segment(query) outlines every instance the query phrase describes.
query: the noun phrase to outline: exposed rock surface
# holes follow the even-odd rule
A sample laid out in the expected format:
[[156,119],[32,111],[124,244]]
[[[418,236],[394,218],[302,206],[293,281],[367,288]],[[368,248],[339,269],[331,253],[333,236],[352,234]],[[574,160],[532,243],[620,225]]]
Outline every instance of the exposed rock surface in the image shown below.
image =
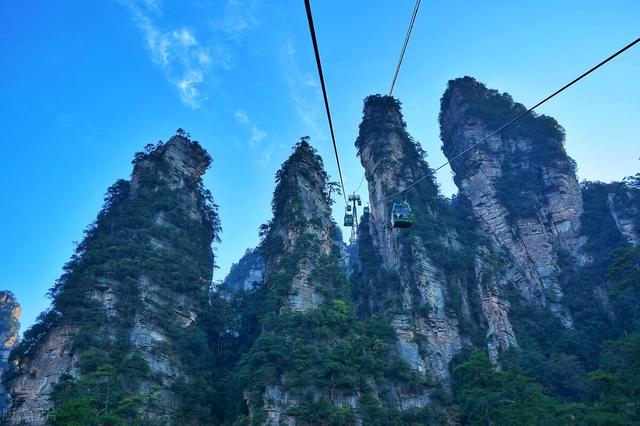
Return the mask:
[[[19,320],[21,309],[14,295],[8,291],[0,291],[0,341],[1,345],[0,350],[0,377],[7,367],[8,363],[9,353],[18,341],[20,328]],[[0,411],[6,409],[10,403],[9,397],[5,388],[0,383]]]
[[636,193],[626,190],[621,193],[611,192],[607,194],[607,205],[618,230],[622,235],[630,244],[635,246],[640,245],[640,230],[638,217],[640,217],[640,201]]
[[223,283],[221,288],[227,297],[231,297],[240,291],[249,290],[262,283],[264,279],[264,274],[265,266],[263,258],[257,249],[247,249],[242,258],[231,266],[230,270]]
[[[333,251],[339,251],[341,242],[335,238],[336,226],[331,217],[330,201],[327,191],[327,176],[320,157],[304,138],[296,147],[293,153],[278,172],[276,177],[277,183],[272,204],[274,216],[270,223],[262,247],[265,268],[262,282],[270,287],[275,280],[280,280],[282,276],[288,283],[288,293],[279,308],[302,312],[317,307],[325,300],[319,289],[325,284],[313,277],[313,270],[318,267],[321,258],[328,255]],[[286,381],[286,376],[282,376],[281,383],[274,383],[266,387],[260,404],[266,416],[263,424],[268,425],[274,424],[297,425],[298,421],[287,412],[300,404],[297,398],[283,389],[283,385]],[[249,400],[249,407],[253,414],[256,401]],[[295,259],[295,266],[291,269],[291,258]]]
[[[362,244],[367,238],[362,232],[369,233],[375,252],[389,274],[375,278],[370,275],[365,280],[382,281],[381,285],[392,291],[400,292],[401,298],[395,307],[384,306],[383,311],[394,313],[392,323],[398,338],[398,353],[415,371],[446,382],[449,376],[449,362],[466,345],[470,345],[486,322],[487,343],[493,356],[515,345],[516,341],[508,319],[509,304],[500,298],[502,281],[494,277],[495,272],[483,267],[483,261],[489,250],[472,249],[478,243],[467,243],[461,234],[463,226],[455,217],[455,213],[439,194],[437,186],[420,148],[407,133],[398,102],[391,97],[371,96],[365,100],[364,114],[356,144],[368,182],[371,213],[363,222],[360,240]],[[410,230],[392,229],[390,219],[392,204],[406,199],[413,206],[417,221]],[[456,257],[465,259],[456,269],[447,265]],[[383,296],[377,294],[378,304]],[[463,272],[471,268],[476,272]],[[472,251],[463,253],[464,248]],[[465,267],[463,262],[471,262]]]
[[[299,261],[291,285],[291,291],[288,298],[288,307],[294,310],[303,311],[319,305],[324,298],[316,289],[317,284],[311,277],[312,270],[316,267],[321,256],[327,256],[334,248],[338,248],[335,236],[336,226],[331,217],[330,203],[327,191],[327,177],[319,157],[307,142],[303,141],[297,146],[296,150],[278,173],[276,189],[273,202],[274,216],[270,224],[268,238],[281,248],[270,255],[266,255],[264,260],[265,264],[264,280],[266,281],[280,268],[283,261],[302,243],[301,237],[313,239],[313,248],[305,253]],[[314,243],[320,244],[317,248]]]
[[[580,234],[580,219],[583,208],[580,187],[577,181],[572,160],[567,156],[562,145],[564,134],[552,118],[541,116],[528,116],[502,133],[490,137],[483,145],[460,156],[456,156],[495,130],[499,124],[524,111],[524,106],[514,103],[509,96],[487,88],[469,77],[451,81],[443,97],[440,119],[444,153],[450,159],[456,182],[462,192],[470,201],[475,214],[484,230],[498,246],[509,254],[508,279],[513,281],[528,300],[547,307],[568,327],[572,326],[572,317],[562,300],[563,293],[558,280],[559,273],[558,256],[560,251],[567,251],[580,266],[587,260],[581,249],[585,240]],[[511,205],[505,204],[508,199],[514,200]]]
[[[126,345],[128,356],[141,356],[150,372],[131,392],[155,392],[153,407],[148,407],[145,416],[169,423],[181,398],[171,390],[177,379],[190,380],[174,347],[177,334],[191,326],[206,305],[213,266],[213,256],[210,245],[216,233],[210,229],[217,221],[214,210],[207,203],[208,193],[201,188],[201,177],[212,160],[198,144],[182,136],[175,136],[166,143],[148,147],[146,154],[138,153],[130,182],[120,181],[110,189],[104,210],[86,233],[86,237],[53,290],[55,316],[18,361],[16,376],[9,384],[16,412],[28,413],[28,417],[14,416],[12,423],[40,424],[53,406],[49,398],[55,384],[64,373],[76,378],[81,376],[77,363],[86,347],[102,351],[111,358],[114,345]],[[93,321],[80,315],[101,315],[100,325],[89,330]],[[85,313],[84,306],[96,306],[98,310]],[[110,241],[106,257],[102,241]]]

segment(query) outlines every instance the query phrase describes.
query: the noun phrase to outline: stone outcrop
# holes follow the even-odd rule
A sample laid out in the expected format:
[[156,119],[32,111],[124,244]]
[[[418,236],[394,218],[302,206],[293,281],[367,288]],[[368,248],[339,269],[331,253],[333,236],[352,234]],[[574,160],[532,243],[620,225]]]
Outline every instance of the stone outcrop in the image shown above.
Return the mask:
[[223,283],[221,289],[227,297],[232,297],[240,291],[250,290],[264,281],[264,272],[265,266],[263,258],[257,249],[247,249],[242,258],[231,266],[230,270]]
[[509,257],[508,279],[515,282],[521,293],[526,299],[546,307],[558,317],[566,327],[571,327],[573,321],[570,313],[563,303],[563,293],[558,280],[559,275],[558,256],[561,251],[568,252],[579,266],[588,260],[582,252],[584,240],[580,233],[580,219],[583,208],[580,188],[575,175],[573,162],[566,154],[562,145],[564,133],[554,120],[544,116],[527,116],[505,131],[490,137],[482,145],[458,157],[456,156],[487,136],[500,125],[524,110],[522,105],[514,104],[510,96],[491,90],[469,77],[451,81],[443,97],[440,119],[444,153],[450,160],[460,192],[470,200],[474,212],[482,228]]
[[[319,282],[312,274],[322,257],[327,256],[333,251],[339,251],[341,242],[336,239],[336,224],[332,221],[329,195],[327,191],[327,176],[321,159],[305,138],[296,145],[293,153],[278,172],[276,178],[277,183],[272,204],[274,215],[268,226],[268,230],[261,246],[261,254],[264,259],[264,273],[262,282],[271,287],[273,280],[283,278],[288,284],[288,294],[281,302],[280,309],[289,309],[300,313],[319,306],[325,300],[320,290],[325,283]],[[297,397],[284,390],[286,376],[282,376],[281,382],[268,385],[259,404],[266,415],[263,425],[277,424],[298,425],[296,418],[288,414],[289,410],[298,406],[299,402]],[[254,412],[255,401],[248,400],[250,411]],[[295,259],[295,265],[291,265],[291,258]]]
[[[19,338],[20,325],[19,320],[21,310],[20,306],[12,292],[6,291],[0,291],[0,376],[7,370],[9,354],[12,349],[16,344]],[[10,402],[6,389],[0,384],[0,410],[5,410],[9,406]]]
[[621,191],[607,193],[607,206],[619,232],[626,240],[630,244],[634,246],[640,245],[640,201],[636,193],[623,188]]
[[317,283],[311,277],[311,271],[315,268],[320,257],[328,255],[337,246],[336,233],[336,226],[331,217],[331,211],[327,188],[327,177],[320,158],[305,139],[296,148],[291,157],[286,161],[276,177],[277,183],[273,203],[274,216],[270,224],[267,239],[277,245],[278,249],[264,255],[265,266],[264,277],[265,283],[278,270],[282,267],[282,262],[296,249],[301,250],[301,244],[308,244],[313,247],[308,249],[299,261],[294,275],[291,281],[291,291],[288,297],[287,307],[300,312],[319,305],[323,299],[316,288]]
[[[371,211],[361,231],[369,234],[373,248],[386,270],[393,272],[382,279],[387,289],[401,292],[400,303],[390,311],[395,313],[392,322],[398,338],[397,349],[400,356],[416,371],[439,380],[447,381],[449,377],[449,362],[464,346],[472,344],[471,329],[479,330],[489,323],[485,331],[490,352],[494,358],[501,352],[517,344],[508,319],[509,304],[500,298],[503,281],[497,280],[483,262],[487,249],[462,253],[462,248],[468,245],[460,233],[461,227],[452,208],[440,195],[431,171],[420,148],[408,134],[400,110],[399,102],[390,97],[376,95],[365,99],[364,113],[356,146],[367,178]],[[418,221],[409,230],[391,228],[390,218],[392,204],[406,199],[412,205]],[[455,269],[446,265],[454,258],[465,256],[470,264]],[[471,308],[474,304],[480,306],[484,317],[478,317]],[[464,273],[464,269],[474,269],[475,273]],[[369,274],[364,280],[377,280]],[[389,312],[388,306],[382,310]]]
[[[54,311],[59,314],[17,362],[16,377],[10,381],[10,390],[14,400],[13,410],[26,415],[15,415],[11,422],[15,424],[40,424],[53,407],[49,397],[55,384],[64,373],[76,378],[82,377],[77,364],[87,347],[100,349],[109,357],[114,344],[127,346],[126,354],[141,356],[150,372],[131,392],[151,392],[155,393],[153,406],[146,408],[146,416],[162,422],[169,422],[181,399],[172,389],[178,378],[188,382],[189,377],[175,351],[175,337],[191,326],[207,304],[213,266],[213,254],[210,245],[217,231],[217,217],[208,192],[202,189],[201,178],[212,160],[199,144],[183,136],[175,136],[166,143],[147,147],[147,153],[137,153],[131,182],[120,181],[109,190],[105,207],[92,226],[54,289]],[[92,321],[83,318],[83,306],[99,306],[99,312],[91,315],[103,315],[99,327],[88,330]],[[108,241],[109,252],[105,253],[102,241]]]

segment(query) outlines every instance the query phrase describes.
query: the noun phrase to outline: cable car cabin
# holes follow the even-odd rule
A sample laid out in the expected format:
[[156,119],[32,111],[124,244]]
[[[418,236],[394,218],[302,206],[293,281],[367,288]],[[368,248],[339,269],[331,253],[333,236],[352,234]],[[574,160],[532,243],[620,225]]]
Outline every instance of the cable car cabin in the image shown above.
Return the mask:
[[351,212],[352,211],[352,207],[351,205],[347,205],[346,210],[347,212]]
[[402,203],[394,203],[392,208],[391,217],[391,221],[393,228],[406,228],[410,227],[415,220],[415,216],[412,212],[409,205],[406,201]]
[[353,216],[354,215],[349,214],[345,214],[344,219],[344,226],[347,227],[352,227],[354,223]]
[[370,208],[367,206],[366,205],[363,209],[363,214],[365,215],[369,215],[370,213]]

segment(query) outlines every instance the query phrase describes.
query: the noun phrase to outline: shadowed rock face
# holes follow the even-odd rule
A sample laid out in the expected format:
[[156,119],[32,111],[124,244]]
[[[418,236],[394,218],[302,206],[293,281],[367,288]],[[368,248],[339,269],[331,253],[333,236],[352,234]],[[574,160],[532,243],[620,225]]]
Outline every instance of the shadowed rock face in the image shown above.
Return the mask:
[[[356,145],[368,182],[371,213],[361,230],[371,236],[361,235],[361,241],[369,241],[385,269],[393,272],[381,280],[389,292],[401,292],[401,298],[392,322],[398,338],[397,349],[400,356],[413,370],[438,379],[449,379],[449,361],[466,345],[472,345],[473,333],[485,333],[490,354],[495,359],[499,353],[517,344],[508,317],[509,303],[500,296],[506,281],[487,270],[489,250],[474,242],[468,244],[462,235],[464,227],[449,204],[443,200],[422,151],[407,133],[398,102],[391,97],[375,95],[365,99],[363,118]],[[413,207],[418,221],[408,230],[390,229],[390,210],[393,203],[406,199]],[[464,257],[463,266],[457,267],[448,266],[450,259]],[[414,182],[418,182],[400,195],[393,195]],[[369,273],[364,281],[379,281]],[[380,303],[381,295],[372,304]],[[382,311],[390,311],[387,305]]]
[[[208,210],[200,179],[212,160],[198,144],[178,135],[166,142],[136,156],[131,181],[118,182],[118,194],[101,213],[63,275],[54,293],[54,308],[60,315],[19,360],[17,374],[10,384],[15,410],[36,414],[26,420],[27,424],[37,424],[52,406],[49,398],[54,386],[64,373],[76,378],[81,376],[77,363],[83,353],[76,338],[88,322],[78,315],[83,304],[97,304],[102,325],[91,332],[92,345],[109,353],[113,344],[126,345],[128,354],[137,353],[145,362],[151,373],[133,391],[145,392],[157,388],[157,403],[148,415],[162,422],[169,420],[181,400],[171,389],[177,379],[190,380],[175,352],[175,334],[191,326],[206,306],[213,265],[212,241],[216,231],[211,231],[212,221],[217,221],[214,210]],[[104,259],[102,241],[109,238],[110,254]],[[66,301],[72,292],[77,301],[70,304]],[[127,247],[133,240],[136,245],[134,254]],[[17,424],[25,420],[18,415],[12,422]],[[122,268],[128,268],[124,277]],[[122,265],[108,268],[109,264]]]
[[510,261],[508,278],[514,281],[527,300],[545,306],[559,318],[566,327],[572,327],[572,317],[562,301],[563,295],[558,279],[559,275],[558,256],[561,251],[568,252],[579,266],[587,260],[582,251],[584,239],[580,234],[580,219],[583,209],[580,187],[575,176],[573,162],[566,154],[563,147],[564,133],[553,119],[543,116],[527,116],[506,130],[490,138],[482,145],[457,158],[455,156],[486,136],[500,125],[526,109],[522,105],[513,103],[510,97],[488,89],[470,77],[451,81],[443,97],[440,118],[444,154],[451,159],[456,183],[462,192],[470,201],[474,212],[482,228],[498,246],[509,254]]
[[249,290],[262,283],[264,279],[264,270],[265,268],[264,261],[258,250],[254,249],[248,249],[238,263],[233,264],[228,275],[224,281],[221,289],[226,297],[232,297],[240,291],[244,291]]
[[[19,328],[20,330],[19,320],[21,309],[14,295],[8,291],[0,291],[0,377],[6,369],[8,365],[8,360],[10,351],[15,345],[19,338]],[[0,410],[5,410],[10,404],[9,396],[5,388],[0,383]]]

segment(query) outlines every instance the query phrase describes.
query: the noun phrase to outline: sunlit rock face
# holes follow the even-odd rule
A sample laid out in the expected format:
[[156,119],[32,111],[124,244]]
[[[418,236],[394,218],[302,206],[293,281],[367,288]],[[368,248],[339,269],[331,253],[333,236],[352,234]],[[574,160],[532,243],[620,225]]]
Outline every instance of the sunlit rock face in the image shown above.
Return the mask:
[[16,374],[9,384],[16,416],[11,419],[12,424],[41,424],[54,408],[49,397],[63,374],[78,379],[84,376],[77,364],[86,351],[101,351],[109,361],[117,348],[125,348],[125,360],[135,354],[149,371],[129,389],[129,392],[154,392],[154,402],[144,414],[160,422],[169,422],[180,403],[180,395],[175,394],[173,387],[178,380],[189,382],[190,378],[177,354],[176,338],[192,326],[207,304],[214,259],[211,244],[217,232],[217,216],[208,199],[211,195],[202,188],[202,176],[212,160],[198,143],[179,135],[162,144],[147,147],[147,151],[136,155],[131,181],[120,181],[109,190],[105,207],[91,227],[53,290],[53,307],[48,320],[43,323],[44,332],[22,350],[16,360]]
[[487,88],[470,77],[451,81],[443,97],[440,118],[444,154],[450,159],[456,182],[460,190],[469,200],[481,227],[499,247],[509,253],[508,279],[514,281],[522,294],[530,301],[546,307],[568,327],[572,327],[572,316],[563,302],[563,293],[559,283],[558,257],[562,251],[568,253],[579,266],[588,261],[582,250],[585,241],[580,232],[580,220],[583,210],[581,191],[575,174],[573,161],[567,155],[563,146],[564,130],[550,117],[528,115],[500,133],[490,137],[481,145],[459,156],[463,152],[524,110],[523,106],[513,102],[510,96]]
[[[19,319],[21,312],[21,308],[14,295],[8,291],[0,291],[0,377],[8,367],[9,353],[18,341],[20,329]],[[7,390],[0,384],[0,410],[4,410],[8,408],[10,401]]]
[[[365,99],[362,122],[356,145],[367,178],[371,213],[361,225],[359,245],[361,274],[371,288],[366,292],[379,291],[376,296],[362,301],[370,312],[391,313],[393,326],[397,335],[397,349],[399,356],[417,372],[448,383],[450,361],[466,346],[480,345],[486,340],[492,358],[497,359],[498,354],[517,344],[508,316],[509,304],[502,296],[505,280],[498,277],[497,271],[487,267],[492,250],[476,239],[474,225],[465,225],[470,214],[459,211],[441,196],[423,152],[407,132],[398,101],[391,97],[375,95]],[[418,219],[410,229],[392,229],[390,221],[392,203],[408,200]],[[383,268],[366,268],[372,257],[378,258]],[[382,301],[394,294],[399,297],[393,305]],[[456,265],[453,259],[461,262]]]

